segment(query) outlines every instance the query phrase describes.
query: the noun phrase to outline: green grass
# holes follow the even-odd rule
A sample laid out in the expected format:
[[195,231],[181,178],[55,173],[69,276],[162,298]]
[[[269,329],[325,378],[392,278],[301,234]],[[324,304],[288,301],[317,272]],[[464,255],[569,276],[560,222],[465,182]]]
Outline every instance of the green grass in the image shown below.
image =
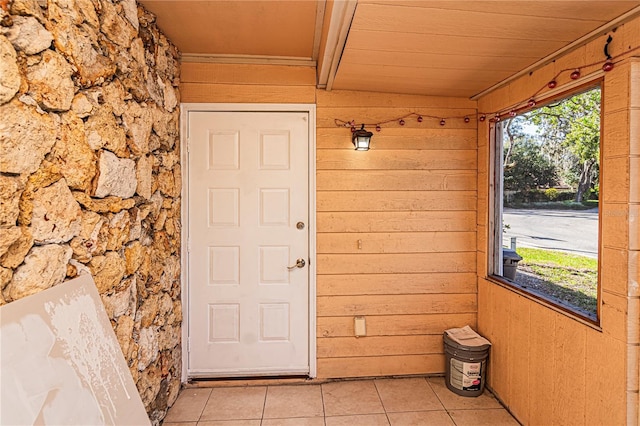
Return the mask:
[[517,253],[523,258],[518,267],[536,275],[541,281],[536,289],[553,299],[574,306],[591,314],[595,314],[597,305],[597,279],[598,263],[597,259],[550,250],[527,248],[518,248]]
[[581,269],[586,269],[596,271],[598,263],[596,259],[584,256],[570,254],[565,252],[542,249],[528,248],[518,248],[517,251],[526,261],[539,264],[545,264],[559,266],[566,268]]

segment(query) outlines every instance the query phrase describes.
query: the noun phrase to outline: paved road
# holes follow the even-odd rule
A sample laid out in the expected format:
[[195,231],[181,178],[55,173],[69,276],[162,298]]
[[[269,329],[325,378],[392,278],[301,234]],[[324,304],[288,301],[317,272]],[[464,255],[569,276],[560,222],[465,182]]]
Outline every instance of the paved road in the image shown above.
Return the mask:
[[503,244],[509,246],[510,237],[517,237],[517,246],[523,247],[544,248],[566,251],[595,258],[597,258],[598,250],[598,209],[578,211],[572,210],[543,210],[505,209],[503,213],[504,223],[510,226],[503,235]]

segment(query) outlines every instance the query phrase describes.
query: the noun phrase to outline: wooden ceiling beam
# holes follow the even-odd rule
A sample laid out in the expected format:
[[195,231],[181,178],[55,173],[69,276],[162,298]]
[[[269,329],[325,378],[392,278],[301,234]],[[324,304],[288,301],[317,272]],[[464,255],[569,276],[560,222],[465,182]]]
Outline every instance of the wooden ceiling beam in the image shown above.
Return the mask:
[[345,1],[334,1],[331,10],[331,14],[329,18],[329,25],[324,48],[324,54],[322,60],[319,62],[320,66],[318,70],[318,87],[331,90],[346,43],[347,38],[356,9],[357,5],[357,0],[347,0]]
[[326,0],[316,0],[316,17],[315,22],[314,41],[312,55],[312,59],[317,62],[320,50],[322,36],[322,32],[324,24],[324,19],[326,7]]

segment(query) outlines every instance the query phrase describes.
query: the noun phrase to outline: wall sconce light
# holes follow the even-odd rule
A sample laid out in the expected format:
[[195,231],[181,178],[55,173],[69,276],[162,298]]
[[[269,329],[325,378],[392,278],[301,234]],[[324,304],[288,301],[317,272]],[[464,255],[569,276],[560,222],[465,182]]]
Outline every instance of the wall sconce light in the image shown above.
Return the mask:
[[371,138],[373,135],[373,133],[366,130],[363,123],[361,129],[354,131],[352,135],[352,142],[355,146],[355,150],[361,151],[365,151],[369,150]]

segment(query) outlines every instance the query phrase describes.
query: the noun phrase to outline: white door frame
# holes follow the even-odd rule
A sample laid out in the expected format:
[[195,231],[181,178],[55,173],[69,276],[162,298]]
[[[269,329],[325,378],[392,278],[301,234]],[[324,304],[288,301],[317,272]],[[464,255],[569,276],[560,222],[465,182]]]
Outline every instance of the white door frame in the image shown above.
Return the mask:
[[189,112],[307,112],[309,116],[309,156],[308,160],[309,186],[308,190],[309,202],[309,223],[308,227],[309,237],[309,367],[309,377],[314,378],[317,374],[316,343],[316,184],[316,108],[315,104],[247,104],[225,103],[181,103],[180,121],[181,167],[182,180],[181,205],[182,226],[181,231],[181,299],[183,316],[182,321],[182,382],[189,380],[187,368],[188,362],[189,301],[188,270],[189,190],[189,166],[187,148],[187,144],[189,136],[188,116]]

